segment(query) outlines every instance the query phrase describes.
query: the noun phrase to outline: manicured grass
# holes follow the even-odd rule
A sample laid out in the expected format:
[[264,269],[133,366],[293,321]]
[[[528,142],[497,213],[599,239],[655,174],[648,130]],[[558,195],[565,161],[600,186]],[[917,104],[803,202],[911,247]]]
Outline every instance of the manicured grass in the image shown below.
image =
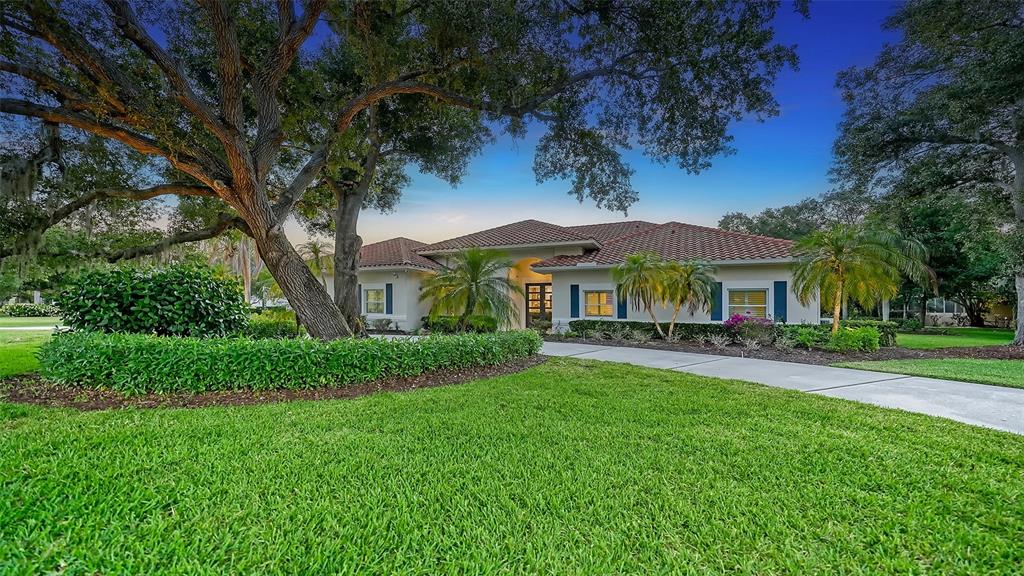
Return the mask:
[[938,419],[756,385],[623,365],[562,359],[517,374],[463,385],[347,400],[188,410],[126,410],[86,413],[6,405],[0,411],[0,565],[9,573],[198,573],[724,573],[1012,573],[1024,563],[1024,444],[1021,437]]
[[61,324],[61,319],[56,317],[6,317],[0,316],[0,327],[44,327],[51,328]]
[[39,346],[50,337],[50,333],[43,331],[0,331],[0,378],[8,376],[37,370],[39,366],[35,353]]
[[944,335],[938,334],[907,334],[901,333],[897,335],[897,345],[905,348],[924,349],[932,349],[954,347],[968,347],[1002,345],[1009,344],[1013,339],[1013,331],[1008,329],[990,328],[947,328],[949,334]]
[[867,361],[837,364],[838,366],[937,378],[1020,388],[1024,388],[1024,360],[974,359],[920,359],[910,360]]

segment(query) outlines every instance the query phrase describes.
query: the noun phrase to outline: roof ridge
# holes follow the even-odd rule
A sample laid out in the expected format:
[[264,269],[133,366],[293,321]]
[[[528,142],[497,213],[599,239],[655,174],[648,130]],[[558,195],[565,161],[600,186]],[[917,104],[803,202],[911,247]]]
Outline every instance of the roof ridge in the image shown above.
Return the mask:
[[748,238],[757,238],[770,241],[789,243],[793,243],[794,241],[785,239],[755,234],[746,233],[727,230],[720,228],[675,221],[665,222],[663,225],[673,224],[686,227],[713,231],[719,233],[736,236],[740,236]]
[[606,241],[602,247],[608,246],[633,237],[647,233],[653,232],[673,222],[667,222],[669,223],[655,224],[648,228],[617,237]]

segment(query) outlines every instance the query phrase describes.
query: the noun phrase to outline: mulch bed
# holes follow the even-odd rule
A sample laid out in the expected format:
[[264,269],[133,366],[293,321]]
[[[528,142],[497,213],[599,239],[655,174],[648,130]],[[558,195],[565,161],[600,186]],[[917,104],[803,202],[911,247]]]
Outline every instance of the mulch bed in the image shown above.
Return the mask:
[[163,407],[188,408],[247,405],[296,401],[352,398],[379,392],[401,392],[463,383],[474,380],[516,373],[545,362],[549,357],[538,355],[496,366],[488,366],[469,369],[438,371],[407,378],[394,378],[346,387],[291,390],[287,389],[254,391],[246,390],[189,393],[151,394],[127,396],[114,390],[59,386],[43,379],[37,374],[27,374],[0,380],[0,399],[6,402],[72,408],[85,411],[118,408],[158,408]]
[[802,349],[782,350],[769,346],[756,350],[750,350],[737,345],[731,345],[723,349],[700,345],[692,342],[683,342],[673,343],[656,340],[644,343],[616,340],[594,340],[545,338],[549,341],[622,347],[629,347],[737,357],[742,357],[820,365],[830,365],[834,363],[874,360],[931,359],[967,358],[980,359],[1007,359],[1024,360],[1024,347],[998,346],[947,348],[928,350],[921,350],[896,347],[886,347],[874,352],[861,352],[841,353],[822,350],[808,350]]

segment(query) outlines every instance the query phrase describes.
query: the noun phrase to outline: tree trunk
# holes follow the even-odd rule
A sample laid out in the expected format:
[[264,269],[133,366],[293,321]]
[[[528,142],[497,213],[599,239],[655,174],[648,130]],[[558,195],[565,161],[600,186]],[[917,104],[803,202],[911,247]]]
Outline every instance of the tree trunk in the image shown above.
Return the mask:
[[922,288],[922,295],[920,305],[920,320],[922,327],[927,326],[927,303],[929,299],[929,292],[926,286]]
[[[1015,173],[1011,197],[1015,218],[1015,229],[1012,233],[1017,234],[1017,241],[1011,244],[1019,248],[1024,245],[1024,152],[1019,145],[1014,153],[1010,155]],[[1016,328],[1015,335],[1012,345],[1019,346],[1024,346],[1024,255],[1016,254],[1016,266],[1015,283],[1017,300],[1016,313]]]
[[653,307],[649,304],[645,306],[653,322],[657,332],[662,339],[666,339],[666,336],[659,323],[653,311]]
[[243,284],[243,288],[245,300],[247,306],[251,306],[252,286],[252,277],[249,238],[243,236],[241,240],[240,251],[241,249],[241,263]]
[[462,329],[466,328],[468,318],[475,310],[477,303],[477,292],[473,290],[468,291],[466,307],[459,319],[459,325]]
[[349,325],[331,299],[326,290],[296,251],[278,226],[255,227],[250,223],[258,251],[268,269],[277,282],[288,301],[296,313],[297,321],[304,326],[312,337],[323,340],[331,340],[353,335]]
[[1012,344],[1016,346],[1024,346],[1024,271],[1016,273],[1015,280],[1016,292],[1017,296],[1016,319],[1016,331],[1014,340]]
[[833,306],[833,315],[831,327],[831,333],[835,335],[838,331],[840,326],[840,322],[843,306],[843,282],[840,280],[837,287],[837,291]]
[[681,305],[676,305],[673,311],[673,314],[670,323],[667,336],[669,340],[673,336],[675,323],[676,323],[677,317],[681,309]]
[[333,215],[335,227],[334,278],[334,301],[349,324],[360,334],[365,334],[365,327],[361,326],[358,289],[358,272],[359,254],[362,244],[362,239],[357,233],[357,226],[363,200],[362,192],[358,187],[346,189],[335,187],[336,207]]

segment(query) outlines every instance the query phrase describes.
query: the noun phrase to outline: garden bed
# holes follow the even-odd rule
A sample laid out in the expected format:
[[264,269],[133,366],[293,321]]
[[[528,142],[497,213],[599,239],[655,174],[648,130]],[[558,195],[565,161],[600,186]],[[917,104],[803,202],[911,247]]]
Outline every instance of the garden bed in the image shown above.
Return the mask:
[[37,374],[28,374],[0,380],[0,401],[13,403],[72,408],[84,411],[123,408],[196,408],[211,406],[251,405],[295,401],[353,398],[379,392],[403,392],[417,389],[459,384],[475,380],[516,373],[545,362],[549,357],[537,355],[510,361],[499,365],[447,370],[438,370],[410,377],[393,377],[357,385],[307,389],[236,390],[195,393],[184,393],[128,395],[114,390],[60,385],[47,381]]
[[642,348],[724,356],[741,357],[819,365],[830,365],[842,362],[877,360],[925,359],[942,358],[1005,359],[1024,359],[1024,347],[994,346],[929,349],[910,349],[898,347],[885,347],[873,352],[834,352],[818,349],[807,350],[801,348],[783,349],[767,346],[757,349],[751,349],[735,344],[722,348],[701,345],[693,341],[670,342],[655,340],[643,342],[615,339],[586,339],[546,336],[545,340],[553,342],[564,342],[608,346]]

